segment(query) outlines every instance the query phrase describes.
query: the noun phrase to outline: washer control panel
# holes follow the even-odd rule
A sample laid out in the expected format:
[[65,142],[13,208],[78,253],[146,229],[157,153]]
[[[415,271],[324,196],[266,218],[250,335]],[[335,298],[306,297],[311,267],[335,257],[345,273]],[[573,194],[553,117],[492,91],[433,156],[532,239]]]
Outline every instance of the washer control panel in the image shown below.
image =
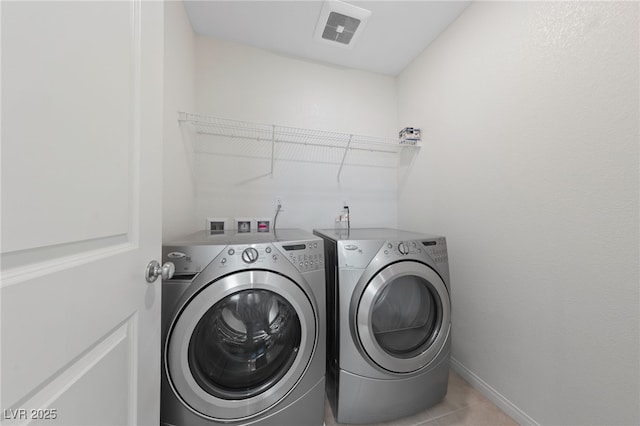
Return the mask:
[[174,263],[176,269],[175,273],[176,277],[186,275],[196,274],[202,271],[211,261],[222,253],[224,246],[205,246],[204,245],[187,247],[183,246],[163,246],[163,262],[169,261]]
[[320,269],[324,269],[324,248],[322,240],[318,240],[291,244],[283,244],[281,248],[287,255],[289,259],[298,270],[302,272],[310,271]]
[[249,245],[231,245],[226,247],[223,251],[215,260],[219,267],[226,268],[267,268],[276,267],[280,262],[289,261],[295,268],[301,272],[305,272],[320,269],[324,269],[324,254],[322,241],[303,241],[305,242],[285,243],[251,244]]
[[218,268],[273,268],[283,261],[291,263],[298,271],[305,272],[324,269],[324,247],[322,239],[314,240],[290,242],[279,242],[256,244],[248,244],[220,246],[193,246],[189,247],[173,246],[163,246],[163,262],[169,261],[174,262],[176,269],[176,275],[195,274],[199,273],[213,261]]
[[221,267],[237,268],[256,267],[263,267],[267,268],[269,264],[277,263],[280,259],[279,255],[269,256],[273,252],[273,248],[271,244],[252,244],[250,245],[228,245],[223,251],[214,261]]

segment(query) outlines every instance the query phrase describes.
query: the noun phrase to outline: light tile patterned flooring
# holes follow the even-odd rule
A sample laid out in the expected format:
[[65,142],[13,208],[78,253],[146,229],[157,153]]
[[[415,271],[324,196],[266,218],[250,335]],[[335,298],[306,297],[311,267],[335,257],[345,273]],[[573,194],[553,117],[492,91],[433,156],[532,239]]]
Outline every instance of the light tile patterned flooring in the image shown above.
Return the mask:
[[[459,425],[482,426],[516,426],[517,423],[476,390],[466,383],[458,374],[451,370],[449,378],[448,392],[443,401],[437,405],[414,415],[398,419],[394,421],[374,424],[378,426],[446,426]],[[330,407],[328,401],[325,401],[325,426],[337,426]]]

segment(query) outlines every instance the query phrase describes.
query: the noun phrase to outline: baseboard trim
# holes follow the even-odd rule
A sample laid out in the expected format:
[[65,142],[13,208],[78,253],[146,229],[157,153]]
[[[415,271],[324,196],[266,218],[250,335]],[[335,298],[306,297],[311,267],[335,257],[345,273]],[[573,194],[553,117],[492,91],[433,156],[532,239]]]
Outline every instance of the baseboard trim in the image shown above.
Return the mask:
[[473,387],[516,421],[519,425],[541,426],[536,421],[498,392],[469,369],[453,357],[451,357],[451,368]]

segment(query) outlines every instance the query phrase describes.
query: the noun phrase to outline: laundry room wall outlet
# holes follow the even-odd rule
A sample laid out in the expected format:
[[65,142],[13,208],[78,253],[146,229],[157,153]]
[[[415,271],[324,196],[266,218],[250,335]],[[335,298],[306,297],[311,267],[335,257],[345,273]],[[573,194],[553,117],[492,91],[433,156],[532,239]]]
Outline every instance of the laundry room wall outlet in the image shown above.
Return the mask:
[[347,206],[346,201],[342,209],[336,217],[335,222],[349,222],[350,220],[350,214],[348,204]]
[[280,212],[284,211],[283,199],[279,196],[277,196],[275,200],[275,210]]

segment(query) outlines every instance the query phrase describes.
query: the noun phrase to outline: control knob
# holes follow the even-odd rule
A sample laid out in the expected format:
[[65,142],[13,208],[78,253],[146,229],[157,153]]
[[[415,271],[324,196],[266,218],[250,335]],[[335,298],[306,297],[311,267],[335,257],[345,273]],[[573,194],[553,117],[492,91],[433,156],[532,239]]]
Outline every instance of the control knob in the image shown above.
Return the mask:
[[250,247],[250,248],[245,249],[242,254],[242,258],[244,262],[249,264],[252,263],[256,262],[258,259],[259,255],[258,251],[254,248]]
[[402,242],[398,244],[398,250],[400,254],[405,255],[409,254],[409,249],[405,243]]

